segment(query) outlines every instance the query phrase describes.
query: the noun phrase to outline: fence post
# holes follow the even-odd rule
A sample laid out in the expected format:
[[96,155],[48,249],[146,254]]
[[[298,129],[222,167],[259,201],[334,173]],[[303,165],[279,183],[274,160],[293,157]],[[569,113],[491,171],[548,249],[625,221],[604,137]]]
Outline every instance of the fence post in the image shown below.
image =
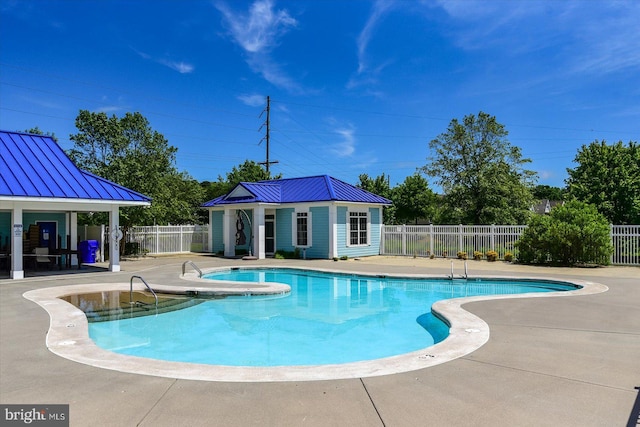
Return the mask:
[[434,231],[433,227],[434,227],[432,223],[430,223],[429,225],[429,229],[430,249],[430,255],[435,255],[434,250]]
[[179,248],[180,252],[183,252],[183,227],[184,226],[180,225],[179,238],[180,243]]
[[614,225],[612,224],[610,224],[610,239],[612,246],[614,249],[614,250],[610,257],[610,264],[614,264],[616,255],[616,250],[614,238]]
[[491,250],[496,251],[495,240],[495,224],[491,224],[490,229],[490,242]]
[[155,231],[156,251],[154,252],[159,253],[160,253],[159,246],[159,227],[157,224],[155,227]]
[[401,229],[402,237],[402,255],[406,255],[406,225],[403,224]]
[[461,224],[459,224],[458,229],[458,249],[456,252],[456,253],[462,251],[463,251],[463,225]]

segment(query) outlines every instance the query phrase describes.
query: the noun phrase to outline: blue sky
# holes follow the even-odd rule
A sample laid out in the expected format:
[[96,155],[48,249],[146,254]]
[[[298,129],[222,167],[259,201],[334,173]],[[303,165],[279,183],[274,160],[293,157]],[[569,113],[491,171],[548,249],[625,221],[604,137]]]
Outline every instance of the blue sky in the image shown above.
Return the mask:
[[288,1],[266,0],[252,1],[51,1],[0,1],[0,129],[23,130],[37,126],[56,135],[64,149],[72,147],[69,135],[76,132],[74,121],[80,109],[119,115],[139,110],[178,150],[177,167],[199,180],[214,180],[245,160],[265,161],[264,113],[266,95],[271,97],[271,160],[279,160],[270,169],[287,177],[326,174],[356,184],[361,172],[373,177],[386,173],[395,186],[427,162],[429,141],[445,131],[451,119],[483,111],[493,115],[509,130],[509,140],[534,161],[529,167],[539,173],[539,183],[561,187],[579,147],[596,139],[610,142],[640,140],[640,2],[634,1]]

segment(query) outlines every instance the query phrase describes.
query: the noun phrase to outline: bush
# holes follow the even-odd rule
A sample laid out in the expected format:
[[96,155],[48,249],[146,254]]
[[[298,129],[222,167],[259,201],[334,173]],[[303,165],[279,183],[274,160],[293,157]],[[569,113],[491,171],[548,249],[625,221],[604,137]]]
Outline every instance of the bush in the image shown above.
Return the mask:
[[140,246],[139,242],[126,242],[124,246],[124,254],[122,255],[133,255],[137,256],[141,255],[140,250]]
[[512,262],[514,258],[513,254],[510,252],[506,252],[504,256],[504,260],[508,262]]
[[548,216],[533,216],[517,243],[519,250],[518,261],[525,263],[553,264],[569,266],[577,264],[588,264],[607,265],[613,252],[608,221],[594,206],[578,201],[571,201],[562,206],[555,207]]
[[484,255],[482,252],[478,251],[474,251],[473,254],[473,259],[476,260],[482,260],[482,259]]
[[276,259],[299,259],[300,257],[299,251],[295,250],[294,251],[290,251],[278,250],[274,255],[275,260]]
[[458,253],[457,251],[457,258],[463,260],[467,260],[467,253],[463,251],[459,251]]
[[488,261],[493,262],[497,261],[498,257],[498,253],[496,251],[490,250],[491,251],[487,251],[486,254],[485,254]]

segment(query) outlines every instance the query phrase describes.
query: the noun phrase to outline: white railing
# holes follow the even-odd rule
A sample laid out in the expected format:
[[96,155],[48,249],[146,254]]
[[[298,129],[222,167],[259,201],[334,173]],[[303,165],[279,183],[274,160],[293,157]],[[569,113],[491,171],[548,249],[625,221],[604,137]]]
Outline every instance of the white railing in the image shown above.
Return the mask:
[[611,264],[622,265],[640,265],[640,225],[611,225],[611,237],[614,250],[611,260]]
[[[458,251],[466,252],[469,259],[473,258],[473,251],[485,252],[495,250],[501,260],[508,251],[516,257],[518,252],[515,244],[526,227],[525,225],[481,225],[477,226],[457,225],[391,225],[382,227],[380,253],[384,255],[428,257],[432,254],[438,257],[456,258]],[[208,241],[208,225],[188,225],[186,226],[159,226],[131,227],[126,234],[126,243],[136,243],[140,254],[184,253],[193,252],[209,252]],[[610,264],[619,265],[640,265],[640,225],[611,225],[611,237],[614,249]]]
[[177,253],[200,252],[208,252],[208,226],[204,225],[185,225],[181,226],[141,226],[129,228],[126,235],[126,242],[137,246],[136,250],[141,254],[160,254]]
[[[504,259],[505,254],[509,252],[517,258],[518,251],[515,244],[527,225],[479,225],[475,226],[457,225],[391,225],[382,227],[381,244],[380,251],[381,255],[428,257],[432,255],[439,257],[456,258],[459,251],[466,252],[469,259],[473,257],[474,251],[485,253],[490,250],[497,251],[499,259]],[[614,252],[611,258],[611,263],[615,265],[640,265],[640,225],[611,225],[611,237],[614,248]]]

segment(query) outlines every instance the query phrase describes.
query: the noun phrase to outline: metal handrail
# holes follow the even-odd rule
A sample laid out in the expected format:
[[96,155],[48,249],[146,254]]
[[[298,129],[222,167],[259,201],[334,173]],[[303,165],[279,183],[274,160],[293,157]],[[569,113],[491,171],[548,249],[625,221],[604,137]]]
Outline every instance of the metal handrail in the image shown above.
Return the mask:
[[[468,279],[468,267],[467,262],[465,259],[464,266],[464,275],[460,276],[460,278],[464,279]],[[446,276],[449,280],[453,280],[454,278],[454,263],[455,262],[451,261],[451,270],[450,275]]]
[[158,304],[158,298],[155,292],[154,291],[141,276],[133,275],[130,279],[130,304],[134,304],[132,295],[133,289],[133,279],[136,278],[140,279],[144,284],[148,290],[152,293],[155,299],[156,308]]
[[186,260],[182,265],[182,273],[183,277],[185,273],[185,268],[186,264],[190,264],[198,273],[200,278],[201,278],[203,274],[201,270],[195,265],[195,263],[189,260]]

